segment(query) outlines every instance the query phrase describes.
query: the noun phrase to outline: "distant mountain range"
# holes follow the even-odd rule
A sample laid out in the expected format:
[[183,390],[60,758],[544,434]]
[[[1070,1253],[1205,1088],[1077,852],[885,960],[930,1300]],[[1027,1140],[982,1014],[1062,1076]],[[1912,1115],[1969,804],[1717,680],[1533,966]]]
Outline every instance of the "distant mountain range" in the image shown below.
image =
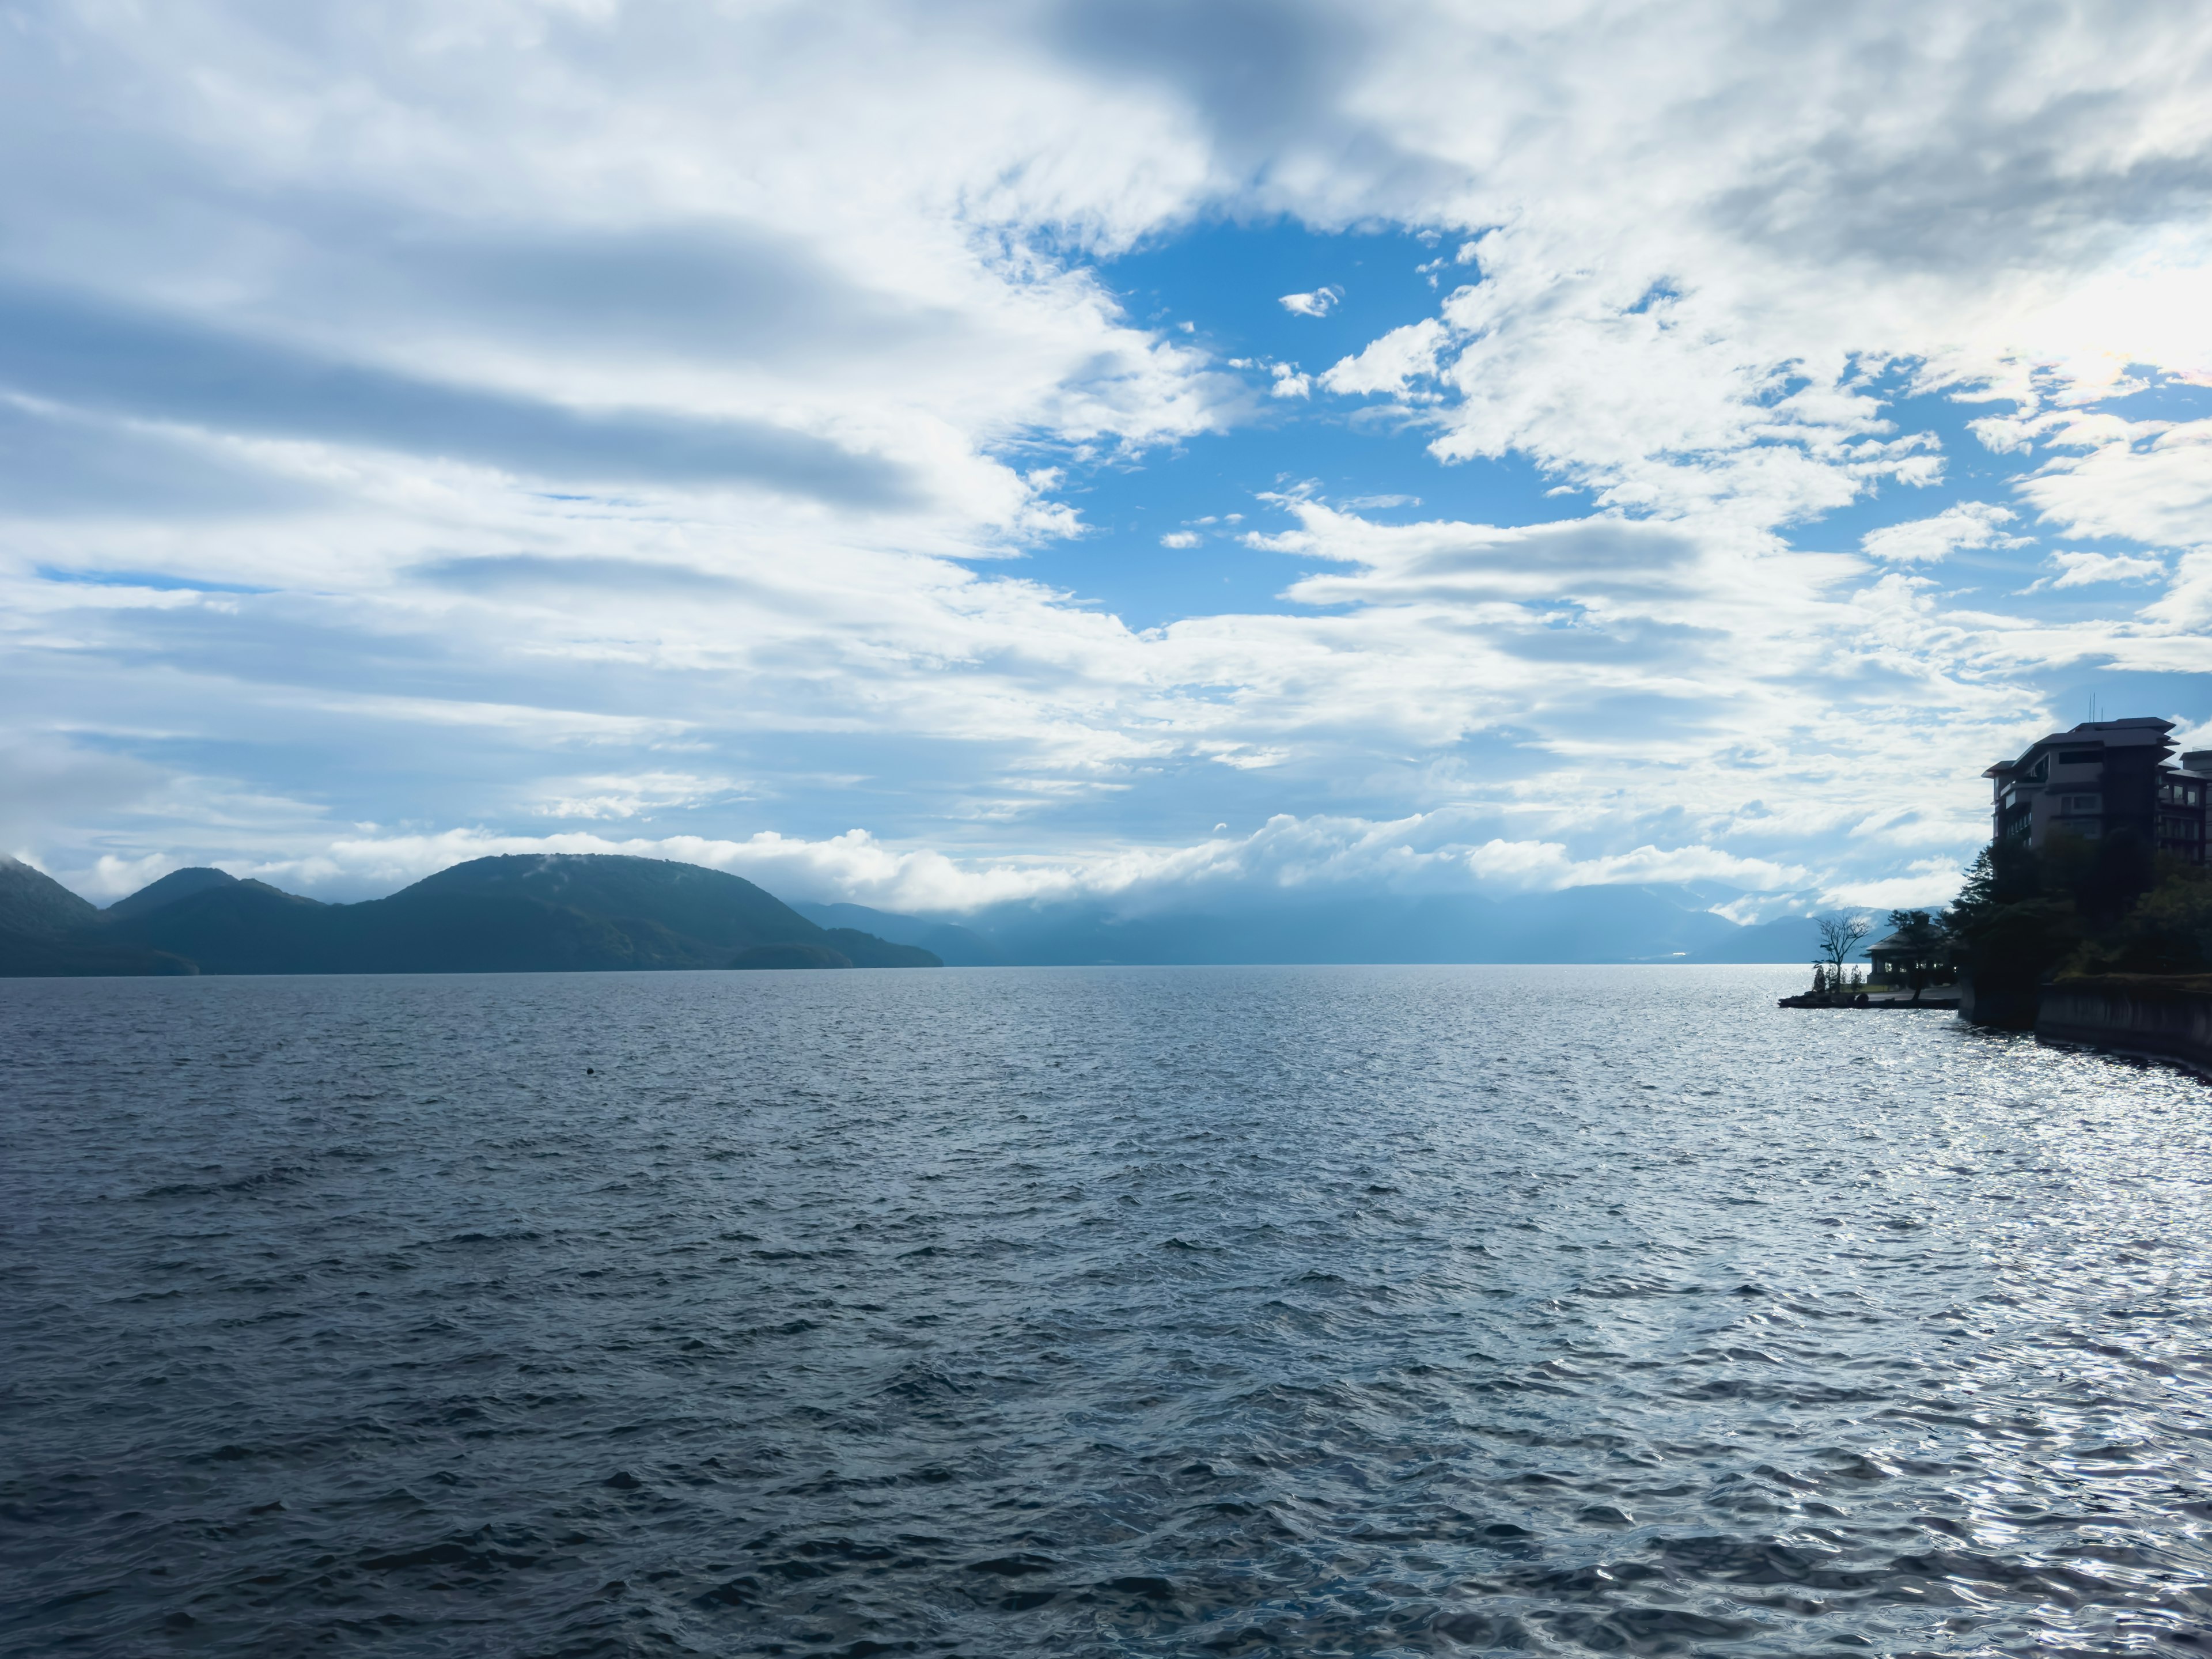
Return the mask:
[[997,906],[952,921],[851,905],[793,905],[823,925],[854,927],[938,953],[953,967],[1033,967],[1083,963],[1810,963],[1820,953],[1812,921],[1799,916],[1746,927],[1711,911],[1717,896],[1686,887],[1570,887],[1563,891],[1497,899],[1461,893],[1304,900],[1280,895],[1267,904],[1164,911],[1154,915],[1121,915],[1100,902]]
[[0,975],[431,972],[1180,963],[1802,963],[1817,955],[1813,923],[1802,917],[1742,927],[1714,913],[1717,894],[1686,887],[1588,887],[1495,901],[1472,896],[1364,896],[1126,915],[1099,902],[999,905],[957,921],[837,903],[785,903],[740,877],[683,863],[612,855],[517,855],[476,860],[440,872],[386,898],[351,904],[325,904],[208,867],[178,871],[102,910],[22,863],[0,859]]
[[742,878],[683,863],[611,855],[522,855],[480,859],[444,871],[386,898],[351,904],[325,904],[207,867],[178,871],[102,910],[18,860],[0,860],[0,975],[465,972],[694,969],[939,967],[942,960],[929,951],[846,927],[823,927]]
[[952,921],[843,904],[799,902],[793,907],[826,926],[854,927],[931,951],[953,966],[1121,963],[1735,963],[1811,962],[1819,953],[1815,927],[1802,915],[1747,927],[1715,913],[1713,904],[1735,896],[1685,886],[1590,886],[1494,901],[1473,895],[1374,895],[1320,900],[1275,894],[1269,902],[1128,915],[1097,902],[1001,904]]

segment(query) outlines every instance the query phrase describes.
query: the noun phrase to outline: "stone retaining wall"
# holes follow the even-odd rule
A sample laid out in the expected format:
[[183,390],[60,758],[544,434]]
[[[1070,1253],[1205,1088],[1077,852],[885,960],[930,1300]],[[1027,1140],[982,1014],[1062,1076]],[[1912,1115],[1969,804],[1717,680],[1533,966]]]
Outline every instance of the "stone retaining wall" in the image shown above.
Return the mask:
[[2178,1060],[2212,1077],[2212,981],[2200,977],[2179,981],[2139,975],[2062,980],[2043,989],[2033,1027],[2039,1037]]

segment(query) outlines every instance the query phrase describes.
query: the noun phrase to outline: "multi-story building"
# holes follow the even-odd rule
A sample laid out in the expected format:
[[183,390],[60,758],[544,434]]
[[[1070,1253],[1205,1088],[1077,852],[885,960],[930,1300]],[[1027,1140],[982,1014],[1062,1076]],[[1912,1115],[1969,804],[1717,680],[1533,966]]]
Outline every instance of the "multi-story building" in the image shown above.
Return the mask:
[[2206,861],[2207,802],[2212,802],[2212,750],[2192,750],[2170,763],[2172,721],[2142,717],[2083,724],[2033,743],[2017,760],[1992,766],[1984,775],[1993,781],[1993,839],[2013,839],[2039,848],[2054,830],[2065,830],[2091,840],[2126,833],[2142,844],[2197,864]]

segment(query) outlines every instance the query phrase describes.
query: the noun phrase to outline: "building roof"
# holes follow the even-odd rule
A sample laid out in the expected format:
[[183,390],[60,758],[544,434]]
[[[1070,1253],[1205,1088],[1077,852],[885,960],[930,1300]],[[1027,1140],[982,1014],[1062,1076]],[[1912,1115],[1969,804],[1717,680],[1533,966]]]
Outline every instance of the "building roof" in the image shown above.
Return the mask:
[[2165,734],[2174,729],[2174,723],[2154,717],[2131,717],[2115,720],[2084,722],[2068,731],[2051,733],[2032,744],[2017,759],[1998,763],[1984,770],[1984,777],[2000,777],[2023,768],[2039,750],[2058,744],[2134,747],[2154,744],[2162,750],[2168,748]]
[[1864,947],[1865,952],[1870,956],[1875,951],[1887,951],[1903,953],[1938,945],[1943,942],[1940,936],[1923,942],[1918,947],[1905,939],[1901,933],[1893,932]]

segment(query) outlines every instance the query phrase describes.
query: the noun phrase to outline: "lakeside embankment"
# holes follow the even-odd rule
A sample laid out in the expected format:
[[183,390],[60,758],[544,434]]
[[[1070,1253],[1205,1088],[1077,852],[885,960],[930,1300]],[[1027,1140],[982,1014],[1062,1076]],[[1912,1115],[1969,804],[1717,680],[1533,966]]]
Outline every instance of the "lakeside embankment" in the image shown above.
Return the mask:
[[1828,1008],[1867,1011],[1890,1010],[1955,1010],[1962,1007],[1960,988],[1948,986],[1928,989],[1917,1000],[1910,992],[1881,991],[1877,992],[1808,993],[1779,998],[1777,1006],[1784,1008]]
[[2113,1052],[2172,1060],[2212,1078],[2212,975],[2113,974],[2068,975],[2038,988],[1978,992],[1971,976],[1962,979],[1960,1015],[1972,1023],[2017,1030],[2031,1030],[2045,1041],[2084,1045]]
[[1977,994],[1971,977],[1916,1003],[1904,992],[1881,995],[1808,994],[1779,999],[1778,1006],[1787,1008],[1954,1010],[1969,1023],[2034,1033],[2045,1041],[2082,1045],[2115,1053],[2172,1060],[2212,1079],[2212,975],[2106,975],[2068,976],[2040,988]]
[[2033,1025],[2039,1038],[2177,1061],[2212,1078],[2212,975],[2169,976],[2139,975],[2106,975],[2062,979],[2041,989]]

